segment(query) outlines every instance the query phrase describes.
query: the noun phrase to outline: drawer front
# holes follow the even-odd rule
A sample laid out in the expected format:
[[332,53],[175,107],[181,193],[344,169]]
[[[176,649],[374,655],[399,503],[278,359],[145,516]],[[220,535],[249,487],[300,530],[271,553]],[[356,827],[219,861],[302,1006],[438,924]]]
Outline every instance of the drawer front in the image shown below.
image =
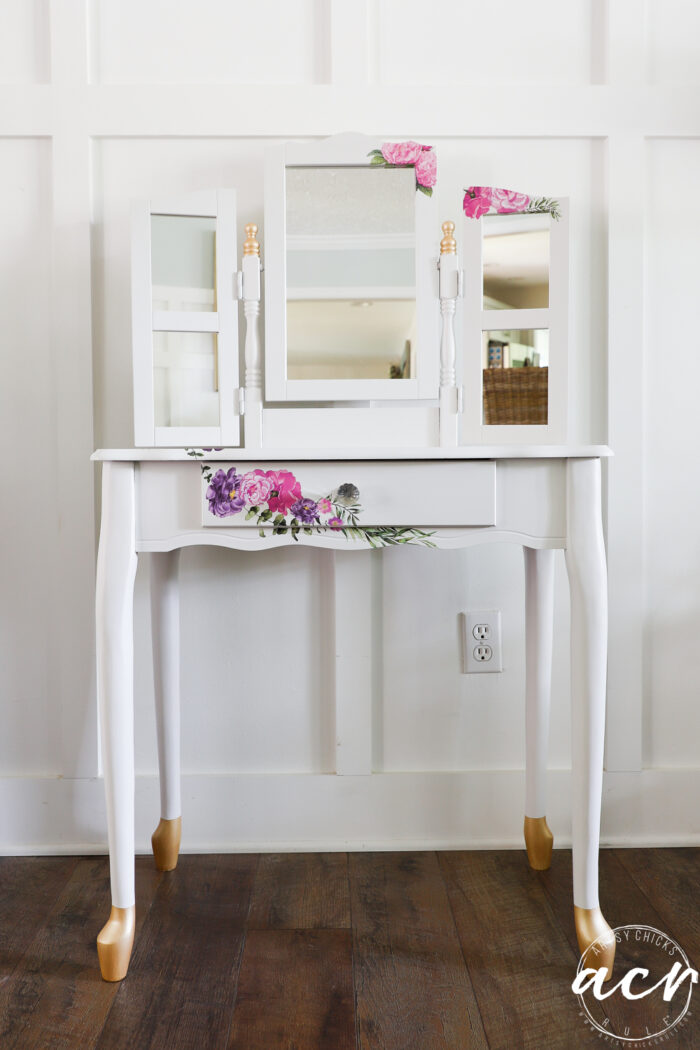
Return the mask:
[[200,486],[201,524],[208,527],[239,527],[272,528],[293,525],[336,528],[353,523],[364,526],[491,526],[496,524],[496,464],[491,461],[446,462],[348,461],[277,463],[199,463],[202,472]]

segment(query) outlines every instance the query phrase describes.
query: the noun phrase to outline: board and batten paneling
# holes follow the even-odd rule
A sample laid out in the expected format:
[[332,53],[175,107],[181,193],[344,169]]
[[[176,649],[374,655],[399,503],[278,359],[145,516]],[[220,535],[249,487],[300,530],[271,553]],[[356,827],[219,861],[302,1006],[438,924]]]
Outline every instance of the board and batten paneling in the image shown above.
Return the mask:
[[33,138],[1,138],[0,143],[0,169],[3,187],[0,197],[0,227],[2,231],[0,278],[0,316],[2,320],[2,378],[0,382],[0,434],[5,454],[1,457],[0,538],[0,589],[2,608],[0,619],[0,688],[2,728],[0,735],[0,769],[4,775],[61,773],[61,722],[52,683],[57,640],[54,626],[62,608],[70,610],[71,597],[57,594],[56,564],[58,531],[56,449],[46,436],[52,425],[54,368],[51,352],[50,320],[47,311],[51,278],[51,152],[48,140]]
[[700,355],[695,334],[700,330],[700,303],[697,292],[700,282],[700,203],[696,197],[700,178],[700,140],[652,139],[647,144],[647,184],[662,190],[646,195],[645,299],[648,337],[644,355],[645,385],[645,558],[647,569],[646,678],[646,762],[662,768],[697,766],[700,737],[700,649],[696,642],[700,628],[700,518],[698,395],[700,388]]
[[[697,576],[694,390],[696,307],[700,106],[688,86],[698,82],[697,11],[680,0],[576,0],[571,5],[503,3],[496,29],[482,28],[483,5],[445,0],[430,5],[394,0],[267,0],[165,5],[157,0],[7,0],[0,13],[0,186],[3,334],[4,471],[0,787],[2,851],[103,849],[106,839],[94,701],[92,596],[95,548],[95,476],[86,458],[93,447],[129,445],[132,436],[128,219],[131,199],[232,184],[238,192],[239,220],[263,224],[262,173],[265,148],[273,142],[350,130],[434,142],[440,155],[439,202],[445,218],[458,216],[463,186],[492,182],[571,199],[572,437],[613,445],[607,512],[611,600],[609,704],[604,842],[700,842],[700,823],[689,802],[700,786],[700,731],[695,700],[700,672],[692,645],[700,620],[693,584]],[[184,848],[331,848],[345,846],[521,844],[524,617],[522,555],[507,545],[455,552],[389,551],[373,559],[369,579],[374,633],[373,777],[335,777],[331,599],[323,552],[279,550],[264,557],[213,549],[182,554]],[[137,842],[143,850],[157,815],[156,756],[149,645],[146,559],[136,583]],[[568,601],[563,563],[557,559],[550,821],[561,844],[569,835]],[[505,671],[500,675],[462,676],[457,614],[467,608],[502,609]]]

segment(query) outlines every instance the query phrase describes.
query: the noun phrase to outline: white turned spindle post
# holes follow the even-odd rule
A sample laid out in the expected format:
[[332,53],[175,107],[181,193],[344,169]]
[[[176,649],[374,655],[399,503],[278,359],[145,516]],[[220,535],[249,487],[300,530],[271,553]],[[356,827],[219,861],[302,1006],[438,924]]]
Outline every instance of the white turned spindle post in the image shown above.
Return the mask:
[[246,239],[243,249],[242,271],[243,279],[243,303],[246,322],[245,351],[245,394],[244,439],[245,446],[249,448],[262,448],[262,366],[258,319],[260,314],[261,277],[260,245],[256,238],[258,227],[254,224],[245,225]]
[[456,447],[458,443],[458,401],[456,381],[456,344],[454,324],[457,297],[459,293],[459,263],[454,235],[455,224],[447,221],[442,224],[443,236],[440,247],[441,251],[439,262],[439,290],[442,325],[441,338],[440,397],[440,447]]

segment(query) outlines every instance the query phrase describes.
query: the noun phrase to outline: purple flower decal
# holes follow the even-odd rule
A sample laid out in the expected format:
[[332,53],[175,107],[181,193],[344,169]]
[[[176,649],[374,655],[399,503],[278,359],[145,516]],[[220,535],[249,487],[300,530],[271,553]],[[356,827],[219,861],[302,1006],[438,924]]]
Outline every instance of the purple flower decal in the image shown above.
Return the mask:
[[221,468],[214,474],[207,489],[206,495],[211,513],[219,517],[226,517],[238,513],[243,507],[245,502],[239,493],[242,477],[236,473],[236,468],[232,467],[226,472]]
[[312,524],[316,519],[318,515],[318,506],[316,501],[308,498],[301,498],[290,507],[292,515],[304,524]]
[[337,516],[330,518],[327,523],[332,529],[340,529],[344,526],[341,518]]

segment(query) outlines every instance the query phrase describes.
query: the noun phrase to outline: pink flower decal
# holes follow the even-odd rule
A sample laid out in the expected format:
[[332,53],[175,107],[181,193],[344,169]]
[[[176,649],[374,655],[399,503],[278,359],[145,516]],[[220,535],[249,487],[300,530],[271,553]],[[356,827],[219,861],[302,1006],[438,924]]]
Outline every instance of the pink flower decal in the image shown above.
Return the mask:
[[259,506],[267,502],[273,487],[272,481],[266,472],[257,469],[246,474],[242,479],[240,486],[240,496],[244,499],[247,506]]
[[424,150],[420,155],[415,165],[415,173],[417,182],[419,186],[431,188],[436,184],[437,166],[437,160],[435,152],[431,150]]
[[266,472],[271,484],[271,491],[267,501],[270,512],[286,515],[293,504],[302,497],[301,487],[300,483],[290,471],[282,470]]
[[491,191],[493,205],[499,214],[506,214],[520,212],[524,211],[528,206],[530,202],[530,197],[526,194],[499,188],[493,188]]
[[394,143],[390,142],[384,143],[381,148],[374,149],[369,152],[370,166],[391,167],[411,167],[415,168],[416,189],[427,196],[431,196],[436,182],[436,175],[437,165],[436,156],[432,146],[410,140],[405,142]]
[[384,143],[381,148],[381,154],[388,164],[399,166],[410,166],[415,165],[422,153],[425,147],[418,143],[413,141],[396,143]]
[[343,523],[340,517],[335,516],[330,518],[327,523],[329,527],[336,530],[343,528]]
[[317,504],[319,512],[325,514],[330,514],[332,511],[332,505],[331,501],[327,498],[323,498],[318,500]]
[[476,196],[472,197],[468,191],[466,192],[463,203],[463,208],[465,216],[469,218],[479,218],[490,211],[491,206],[491,202],[490,198],[483,196]]
[[[542,199],[538,202],[540,206],[530,209],[531,198],[526,194],[501,188],[481,186],[472,186],[466,189],[463,204],[463,209],[466,216],[477,219],[490,211],[499,214],[519,213],[528,210],[549,211],[555,218],[556,202]],[[551,210],[554,204],[555,210]]]

